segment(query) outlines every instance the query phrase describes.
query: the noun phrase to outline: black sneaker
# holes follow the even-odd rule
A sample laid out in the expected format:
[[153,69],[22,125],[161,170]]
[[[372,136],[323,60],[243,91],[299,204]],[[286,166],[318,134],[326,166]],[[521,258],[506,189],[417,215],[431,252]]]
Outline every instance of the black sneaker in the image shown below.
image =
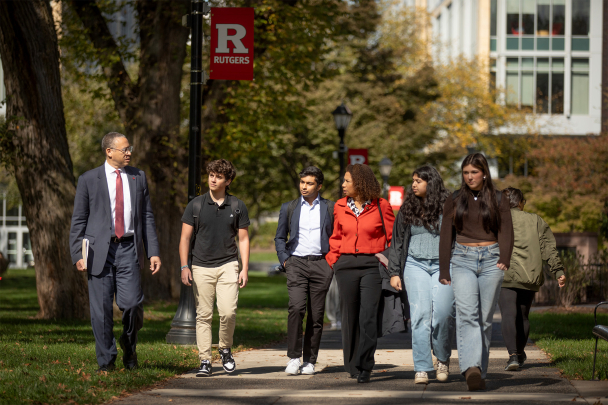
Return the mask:
[[211,363],[207,360],[202,360],[201,363],[200,367],[196,374],[196,377],[206,377],[211,375],[212,373],[212,368]]
[[518,356],[515,354],[511,355],[510,356],[506,366],[504,370],[507,371],[514,371],[518,370],[519,366]]
[[116,370],[114,369],[116,368],[114,363],[110,363],[112,364],[102,365],[101,365],[97,371],[97,374],[101,374],[103,372],[108,372]]
[[226,348],[224,349],[219,349],[219,352],[221,356],[224,370],[228,373],[233,373],[236,369],[236,364],[233,358],[230,348]]
[[524,362],[527,360],[527,356],[525,352],[521,353],[523,354],[519,354],[517,355],[519,364],[519,368],[521,368],[524,366]]

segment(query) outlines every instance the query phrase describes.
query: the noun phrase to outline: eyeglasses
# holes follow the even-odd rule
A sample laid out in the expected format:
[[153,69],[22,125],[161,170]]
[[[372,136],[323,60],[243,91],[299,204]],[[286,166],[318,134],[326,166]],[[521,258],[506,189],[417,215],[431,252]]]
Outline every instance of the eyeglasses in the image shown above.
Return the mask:
[[128,146],[130,147],[123,148],[123,149],[109,148],[110,149],[116,150],[122,152],[124,154],[128,153],[132,153],[134,147],[132,146]]

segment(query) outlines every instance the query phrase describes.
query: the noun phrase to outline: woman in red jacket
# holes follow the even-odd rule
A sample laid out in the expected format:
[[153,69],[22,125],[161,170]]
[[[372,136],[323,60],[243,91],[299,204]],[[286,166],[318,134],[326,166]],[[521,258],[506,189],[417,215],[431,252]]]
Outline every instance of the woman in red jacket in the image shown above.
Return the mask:
[[[356,164],[347,166],[342,187],[345,197],[336,202],[334,209],[334,230],[329,242],[330,250],[326,257],[327,262],[334,270],[340,293],[340,302],[342,317],[342,335],[344,362],[345,369],[353,378],[357,377],[359,383],[369,382],[371,371],[375,365],[374,357],[377,344],[378,309],[382,294],[382,279],[379,272],[379,261],[374,255],[385,250],[385,245],[390,242],[395,217],[389,202],[380,198],[381,188],[371,168],[366,165]],[[383,217],[386,236],[382,224]],[[377,207],[380,203],[381,214]]]

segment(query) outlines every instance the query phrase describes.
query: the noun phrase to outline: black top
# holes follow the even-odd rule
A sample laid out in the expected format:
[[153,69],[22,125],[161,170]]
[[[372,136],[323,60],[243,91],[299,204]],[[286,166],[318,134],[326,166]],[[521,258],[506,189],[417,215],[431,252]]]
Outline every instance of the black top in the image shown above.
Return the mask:
[[[192,254],[192,265],[204,267],[218,267],[230,262],[238,260],[236,240],[237,232],[228,193],[220,207],[207,193],[203,197],[199,219],[199,227]],[[247,228],[250,224],[247,208],[242,201],[238,199],[238,208],[240,212],[236,223],[239,229]],[[186,208],[182,218],[183,223],[194,226],[193,207],[193,201],[191,201]]]

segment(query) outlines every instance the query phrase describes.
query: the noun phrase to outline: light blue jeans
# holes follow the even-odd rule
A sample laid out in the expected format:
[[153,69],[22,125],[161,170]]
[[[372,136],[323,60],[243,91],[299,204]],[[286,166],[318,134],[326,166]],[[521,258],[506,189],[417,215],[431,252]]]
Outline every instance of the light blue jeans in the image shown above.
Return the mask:
[[491,339],[493,314],[499,295],[505,273],[496,266],[499,258],[499,244],[481,247],[470,247],[456,243],[452,252],[451,265],[451,277],[456,306],[457,338],[459,365],[462,374],[470,367],[477,367],[481,369],[482,379],[486,377]]
[[454,332],[455,314],[453,289],[448,285],[439,284],[439,260],[418,259],[408,255],[404,271],[404,282],[410,305],[414,367],[416,372],[428,372],[434,370],[431,352],[431,348],[438,360],[446,363],[451,355],[451,344]]

